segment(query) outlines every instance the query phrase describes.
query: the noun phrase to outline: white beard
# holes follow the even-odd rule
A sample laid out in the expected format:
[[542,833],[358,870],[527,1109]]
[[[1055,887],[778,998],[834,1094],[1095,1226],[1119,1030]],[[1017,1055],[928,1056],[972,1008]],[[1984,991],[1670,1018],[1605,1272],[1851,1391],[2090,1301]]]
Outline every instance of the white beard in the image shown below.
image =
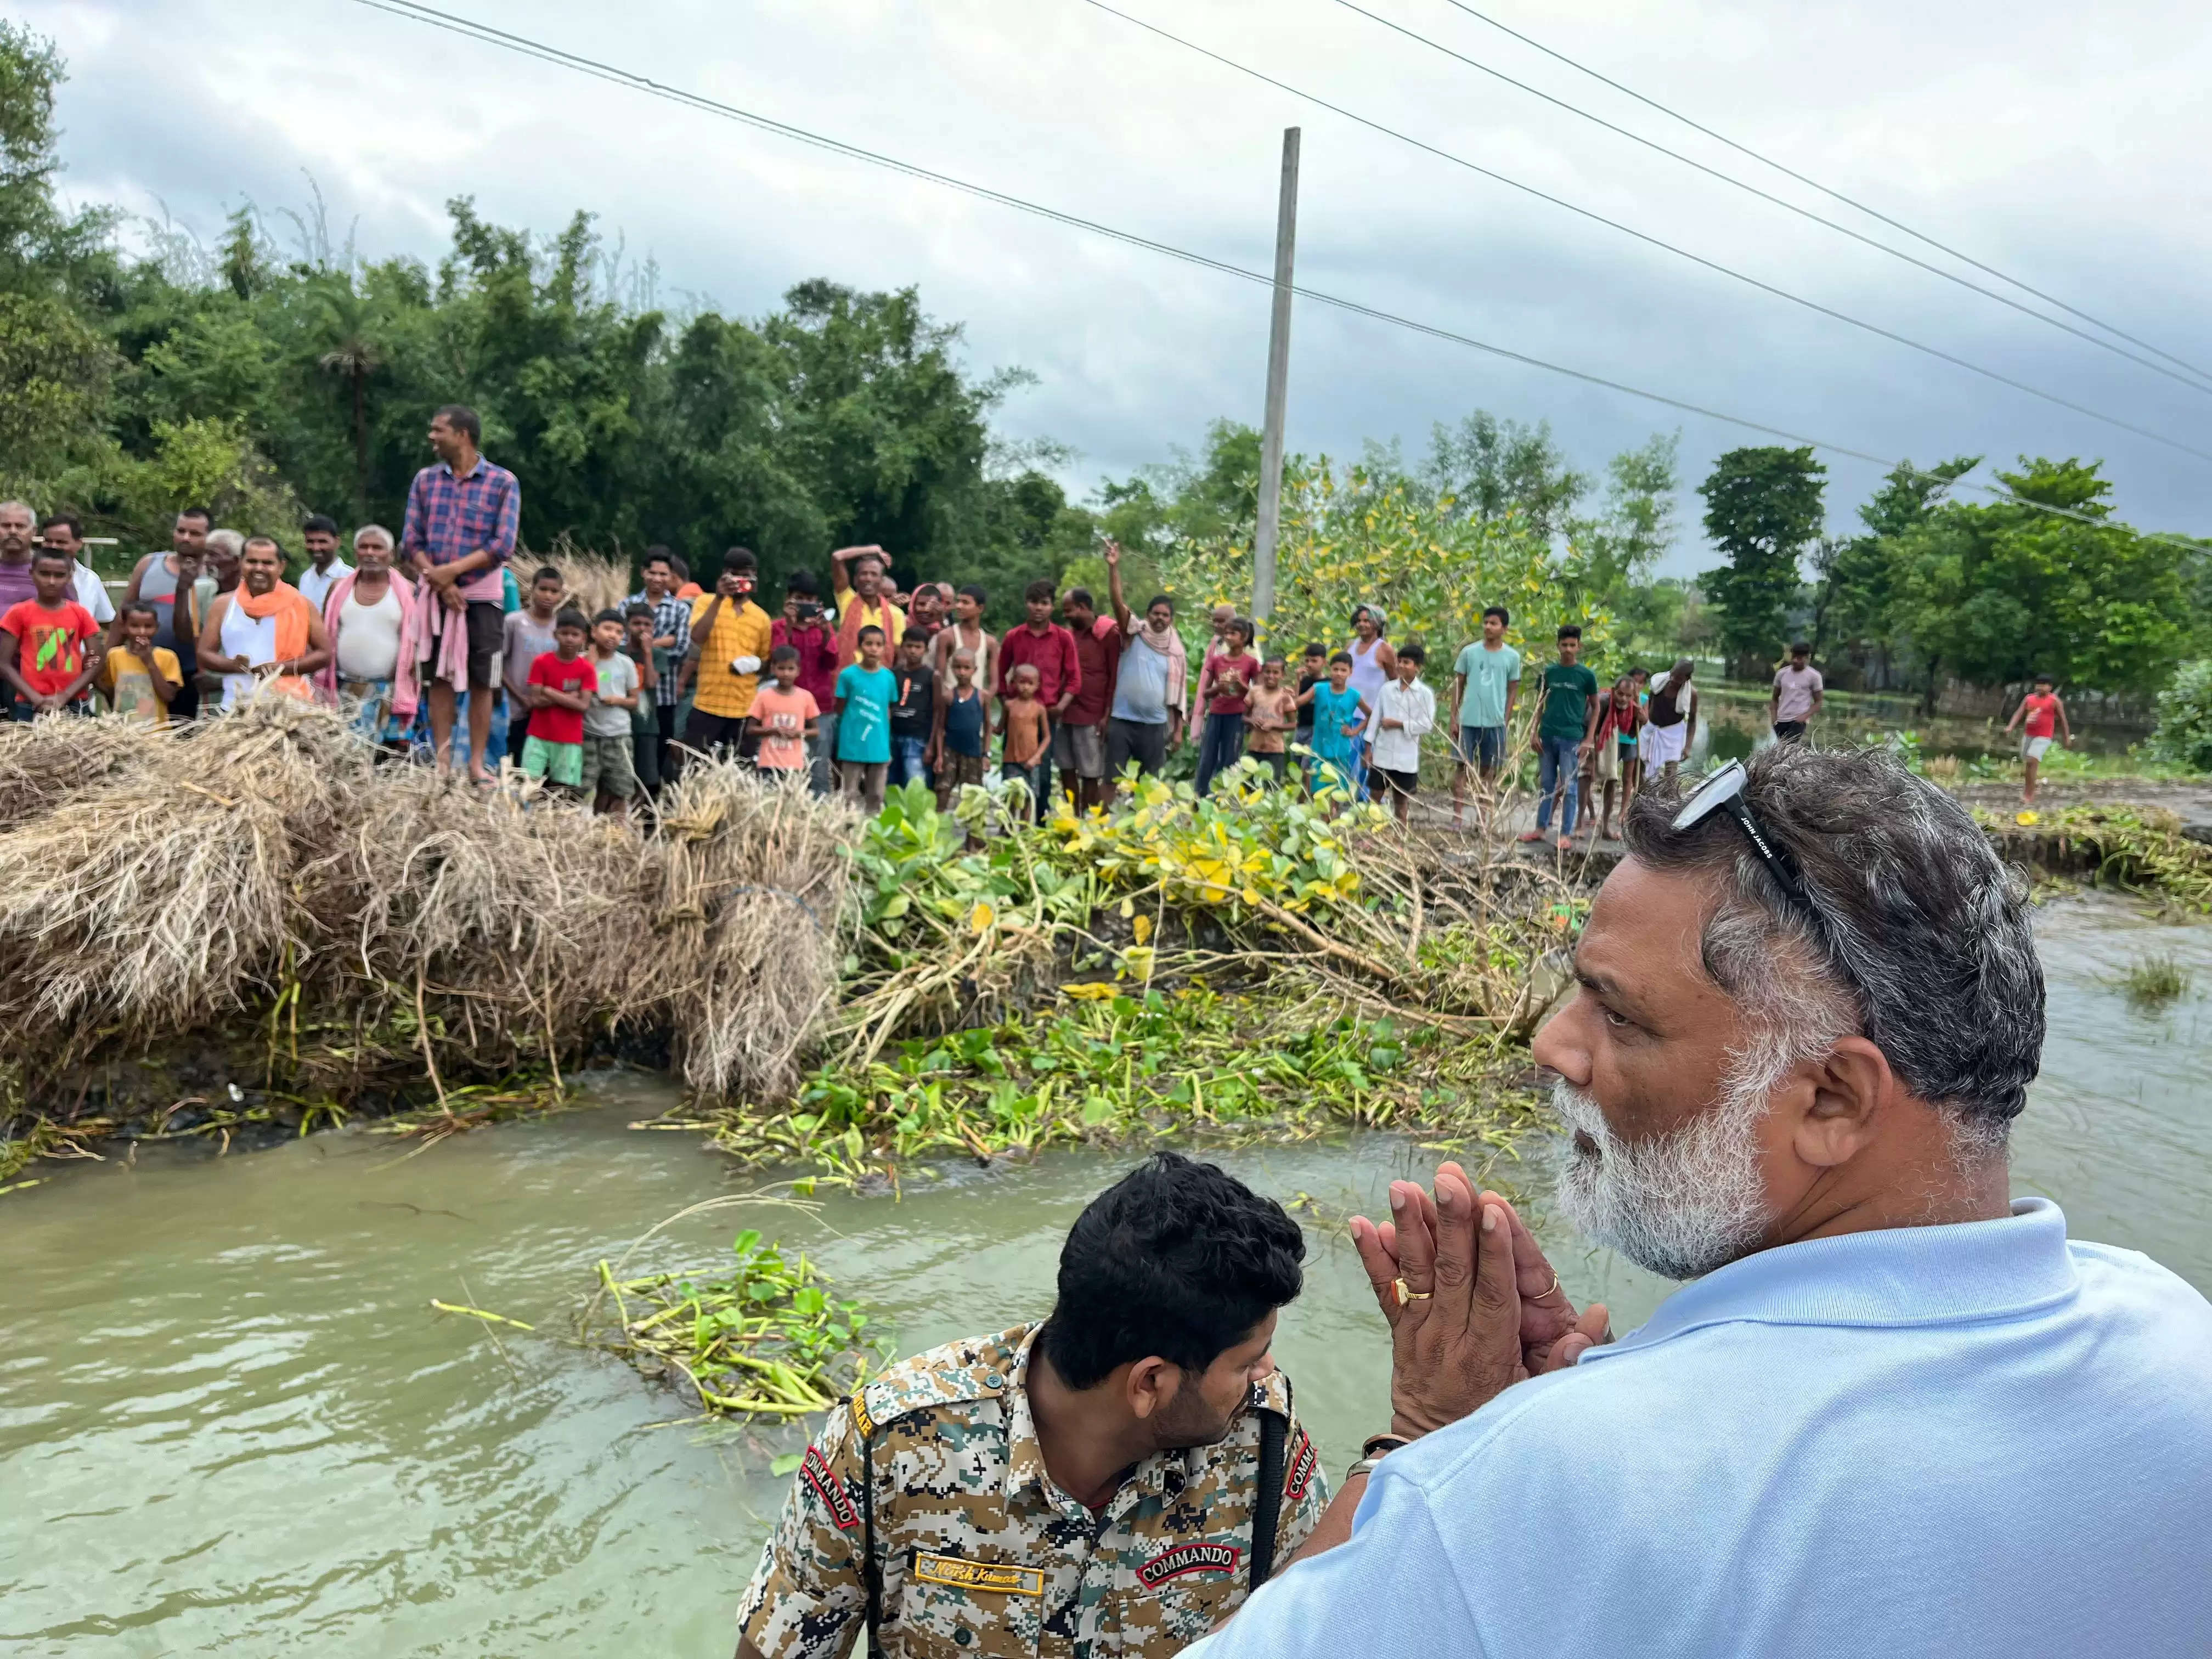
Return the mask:
[[[1692,1279],[1735,1261],[1753,1249],[1765,1226],[1765,1200],[1755,1132],[1776,1080],[1769,1066],[1732,1067],[1716,1103],[1677,1131],[1631,1144],[1614,1135],[1594,1097],[1559,1079],[1553,1085],[1553,1105],[1565,1128],[1556,1155],[1557,1201],[1562,1218],[1587,1238],[1613,1249],[1648,1270],[1677,1280]],[[1577,1133],[1596,1146],[1588,1152],[1576,1144]]]

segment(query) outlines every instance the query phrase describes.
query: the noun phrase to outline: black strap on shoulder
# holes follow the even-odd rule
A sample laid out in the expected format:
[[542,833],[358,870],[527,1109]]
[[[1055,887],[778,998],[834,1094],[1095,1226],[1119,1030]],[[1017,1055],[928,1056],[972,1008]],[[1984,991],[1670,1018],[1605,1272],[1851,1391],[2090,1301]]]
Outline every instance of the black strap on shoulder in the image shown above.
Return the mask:
[[882,1608],[882,1574],[877,1554],[873,1499],[873,1450],[875,1432],[872,1427],[863,1439],[862,1481],[863,1543],[863,1573],[866,1589],[866,1659],[884,1659],[879,1632]]
[[1254,1511],[1249,1588],[1255,1591],[1272,1574],[1285,1472],[1285,1461],[1288,1425],[1286,1417],[1264,1407],[1258,1411],[1261,1435],[1258,1486]]

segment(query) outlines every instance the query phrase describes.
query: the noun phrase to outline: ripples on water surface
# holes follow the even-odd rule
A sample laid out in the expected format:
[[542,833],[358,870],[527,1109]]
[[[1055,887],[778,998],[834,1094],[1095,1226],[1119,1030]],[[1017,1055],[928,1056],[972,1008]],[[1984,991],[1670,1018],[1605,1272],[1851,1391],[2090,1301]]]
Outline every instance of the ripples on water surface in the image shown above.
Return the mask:
[[[728,1189],[725,1168],[684,1134],[627,1133],[644,1085],[618,1081],[607,1108],[463,1137],[417,1156],[380,1136],[327,1134],[266,1153],[73,1168],[0,1206],[0,1650],[32,1655],[388,1656],[647,1653],[720,1659],[733,1648],[733,1605],[781,1491],[763,1472],[779,1443],[678,1423],[671,1399],[598,1356],[429,1313],[430,1297],[486,1306],[561,1332],[596,1261],[684,1205]],[[2046,910],[2040,930],[2051,983],[2051,1040],[2017,1144],[2014,1188],[2057,1197],[2076,1234],[2144,1249],[2201,1286],[2212,1285],[2212,929],[2149,927],[2114,904],[2066,902]],[[708,1261],[746,1224],[808,1249],[915,1348],[1041,1314],[1064,1228],[1119,1160],[1066,1154],[1015,1173],[909,1189],[905,1201],[832,1200],[818,1221],[769,1211],[698,1218],[647,1247],[657,1264]],[[1285,1319],[1278,1350],[1333,1471],[1380,1422],[1388,1365],[1366,1285],[1340,1231],[1308,1217],[1316,1253],[1308,1293]],[[1350,1146],[1240,1153],[1223,1161],[1285,1200],[1308,1193],[1330,1223],[1376,1204],[1418,1155],[1380,1137]],[[1554,1252],[1571,1291],[1611,1300],[1624,1327],[1643,1317],[1666,1287],[1632,1267],[1570,1244]],[[2165,1013],[2136,1012],[2110,981],[2144,951],[2172,952],[2197,974],[2197,991]]]

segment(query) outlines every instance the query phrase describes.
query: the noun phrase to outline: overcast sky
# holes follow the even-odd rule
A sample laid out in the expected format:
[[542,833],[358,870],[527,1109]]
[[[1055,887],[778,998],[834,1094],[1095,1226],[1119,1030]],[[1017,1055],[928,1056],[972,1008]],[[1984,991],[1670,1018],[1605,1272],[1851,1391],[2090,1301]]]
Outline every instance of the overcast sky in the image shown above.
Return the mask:
[[[461,15],[937,170],[1255,270],[1271,263],[1281,128],[1304,127],[1300,282],[1543,359],[1849,447],[1924,462],[1962,453],[2104,458],[2126,514],[2143,526],[2212,533],[2212,465],[1762,294],[1275,90],[1079,0],[769,0],[766,3],[459,0]],[[1075,490],[1196,444],[1215,415],[1260,419],[1268,310],[1264,289],[370,9],[356,1],[16,0],[10,11],[59,42],[71,65],[61,110],[68,195],[159,213],[211,239],[230,206],[300,207],[313,179],[367,256],[443,252],[446,198],[467,192],[492,220],[550,233],[580,207],[660,269],[664,299],[757,315],[803,277],[919,289],[933,314],[963,322],[973,368],[1019,365],[1038,378],[1003,410],[1003,431],[1072,445]],[[1474,0],[1503,21],[1686,114],[2209,371],[2212,330],[2204,315],[2212,8],[2152,0],[2091,10],[2049,0],[1841,0],[1820,7],[1709,0]],[[1401,36],[1334,0],[1117,0],[1121,9],[1355,112],[1810,299],[2210,453],[2212,398],[1717,182]],[[1293,449],[1352,456],[1369,436],[1424,449],[1431,425],[1479,407],[1552,425],[1583,465],[1679,426],[1685,467],[1684,532],[1665,568],[1684,574],[1708,564],[1690,489],[1722,449],[1769,439],[1302,301],[1295,314],[1288,434]],[[1895,243],[1906,239],[1710,142],[1438,0],[1359,0],[1369,9],[1588,110]],[[1844,528],[1881,469],[1831,454],[1830,520]]]

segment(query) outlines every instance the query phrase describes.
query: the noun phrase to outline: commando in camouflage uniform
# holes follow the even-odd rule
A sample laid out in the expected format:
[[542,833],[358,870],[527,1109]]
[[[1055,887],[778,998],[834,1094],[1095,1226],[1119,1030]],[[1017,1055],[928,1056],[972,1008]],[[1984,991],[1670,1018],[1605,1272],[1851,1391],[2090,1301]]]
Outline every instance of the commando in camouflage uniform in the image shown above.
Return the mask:
[[1287,1380],[1270,1373],[1222,1443],[1146,1457],[1097,1516],[1058,1491],[1047,1477],[1024,1384],[1037,1330],[1034,1326],[947,1345],[893,1367],[834,1410],[810,1450],[743,1601],[740,1633],[767,1659],[828,1659],[842,1653],[865,1621],[863,1438],[873,1430],[873,1531],[882,1573],[881,1639],[890,1659],[1098,1659],[1123,1655],[1163,1659],[1203,1635],[1248,1594],[1262,1409],[1288,1421],[1274,1563],[1279,1570],[1314,1528],[1328,1497],[1314,1447],[1293,1419]]

